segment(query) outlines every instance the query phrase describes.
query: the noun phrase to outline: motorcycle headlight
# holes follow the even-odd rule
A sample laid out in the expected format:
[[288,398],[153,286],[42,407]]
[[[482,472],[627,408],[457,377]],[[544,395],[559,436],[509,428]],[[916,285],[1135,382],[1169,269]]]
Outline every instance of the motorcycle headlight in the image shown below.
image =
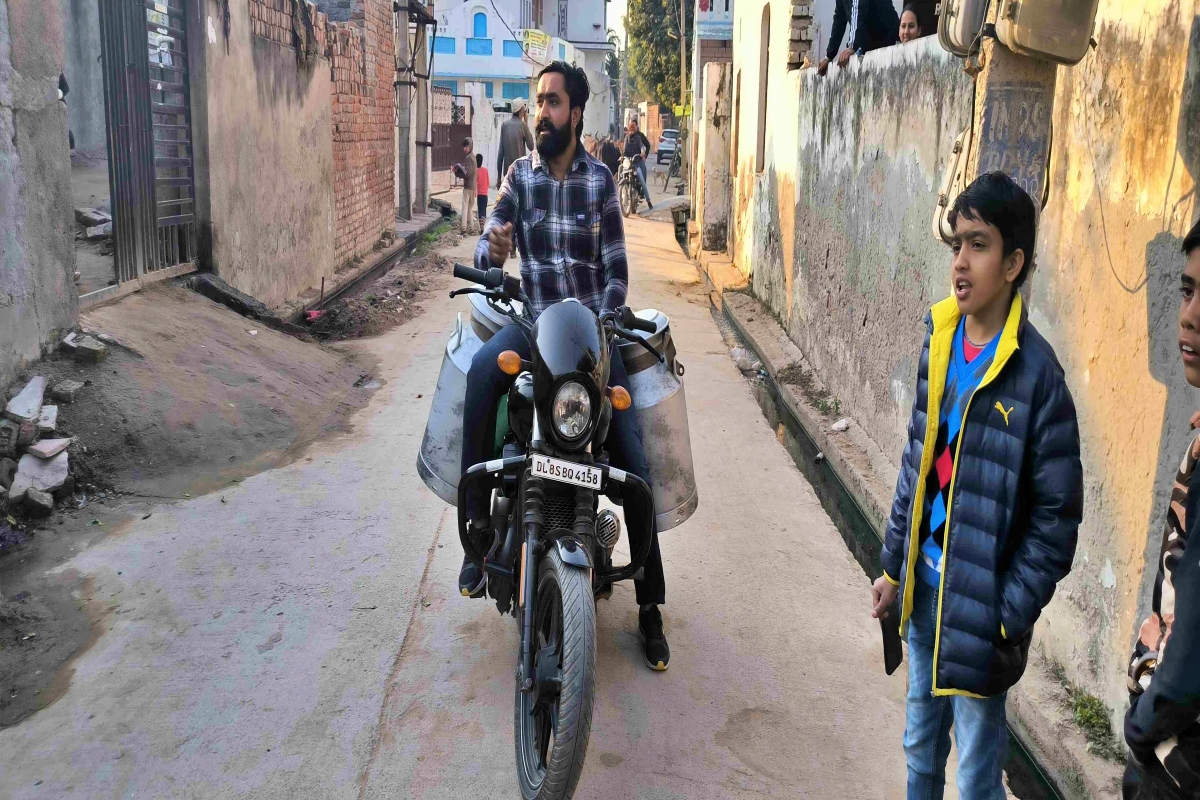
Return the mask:
[[585,387],[578,382],[570,381],[560,387],[555,397],[552,407],[552,421],[558,434],[568,441],[579,438],[586,430],[591,420],[591,399]]

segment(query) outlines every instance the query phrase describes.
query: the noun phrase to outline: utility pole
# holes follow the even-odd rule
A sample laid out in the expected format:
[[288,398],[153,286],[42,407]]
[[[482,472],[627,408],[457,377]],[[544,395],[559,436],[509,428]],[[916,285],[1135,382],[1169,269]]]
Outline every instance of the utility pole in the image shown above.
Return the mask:
[[410,179],[411,101],[415,80],[411,63],[409,35],[409,9],[406,1],[394,3],[396,55],[397,65],[395,78],[397,102],[396,163],[396,200],[397,216],[401,219],[409,221],[412,217],[412,203]]
[[681,76],[680,97],[680,104],[686,111],[687,87],[687,61],[686,56],[687,52],[686,31],[687,9],[687,0],[678,0],[680,15],[680,42],[681,46],[680,61]]

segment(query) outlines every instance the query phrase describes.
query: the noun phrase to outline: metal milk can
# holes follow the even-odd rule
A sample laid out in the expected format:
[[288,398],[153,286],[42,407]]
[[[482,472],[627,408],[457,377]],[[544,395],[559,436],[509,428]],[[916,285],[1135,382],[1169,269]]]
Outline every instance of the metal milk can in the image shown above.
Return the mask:
[[619,350],[628,374],[633,407],[637,413],[654,496],[657,527],[660,532],[676,527],[688,519],[698,507],[698,496],[692,459],[683,377],[685,367],[677,361],[667,316],[653,308],[636,312],[638,317],[655,321],[655,334],[645,334],[645,339],[666,358],[661,364],[653,354],[637,343],[620,341]]
[[[656,321],[656,331],[645,338],[667,358],[664,364],[638,343],[620,342],[619,350],[629,377],[631,396],[641,429],[645,453],[650,471],[658,530],[663,532],[686,521],[697,508],[698,498],[691,453],[682,365],[677,362],[667,316],[653,309],[637,312],[639,317]],[[467,372],[478,348],[511,320],[490,308],[482,297],[470,294],[471,314],[465,323],[460,313],[448,341],[417,462],[418,475],[433,492],[450,505],[457,504],[457,487],[461,472],[462,430]]]

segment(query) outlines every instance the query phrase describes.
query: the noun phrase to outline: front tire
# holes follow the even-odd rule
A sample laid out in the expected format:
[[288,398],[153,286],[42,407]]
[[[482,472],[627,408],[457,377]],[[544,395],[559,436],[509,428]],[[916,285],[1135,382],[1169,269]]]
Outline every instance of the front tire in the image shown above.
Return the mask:
[[[555,547],[551,547],[540,563],[535,597],[533,633],[535,692],[522,693],[519,678],[516,686],[514,716],[517,771],[522,797],[526,800],[565,800],[572,797],[584,764],[590,732],[595,689],[595,607],[588,572],[563,563]],[[557,692],[552,681],[539,681],[540,677],[554,672],[555,665],[558,669]]]
[[627,181],[622,188],[621,195],[621,203],[622,211],[625,217],[631,217],[636,211],[639,199],[639,190],[631,181]]

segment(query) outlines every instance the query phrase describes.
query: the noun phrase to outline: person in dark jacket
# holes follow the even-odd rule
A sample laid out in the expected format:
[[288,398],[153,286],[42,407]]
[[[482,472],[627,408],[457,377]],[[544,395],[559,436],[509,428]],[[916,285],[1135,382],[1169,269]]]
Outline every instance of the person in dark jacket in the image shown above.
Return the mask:
[[[1200,532],[1200,486],[1196,486],[1196,466],[1200,458],[1200,434],[1188,446],[1175,482],[1159,557],[1150,618],[1143,623],[1130,668],[1131,705],[1125,717],[1124,736],[1131,756],[1123,784],[1124,800],[1177,800],[1200,797],[1200,543]],[[1185,376],[1190,386],[1200,386],[1200,222],[1185,237],[1182,248],[1186,261],[1181,278],[1178,338]]]
[[620,150],[612,140],[611,136],[606,134],[601,143],[599,160],[603,162],[609,169],[615,179],[619,169],[621,154]]
[[873,616],[893,619],[888,609],[899,598],[898,624],[909,645],[909,683],[905,740],[909,798],[942,797],[952,725],[958,748],[957,784],[960,798],[1003,800],[1002,768],[1006,759],[1005,697],[1025,669],[1034,624],[1072,564],[1084,501],[1076,411],[1061,368],[1051,347],[1028,320],[1018,289],[1029,274],[1036,237],[1036,209],[1030,196],[1002,172],[980,175],[955,201],[949,219],[954,231],[951,279],[953,296],[934,305],[926,319],[927,333],[918,368],[916,396],[881,558],[884,575],[873,584]]
[[[872,50],[898,43],[899,18],[891,0],[835,0],[835,11],[826,55],[818,64],[818,74],[825,75],[830,62],[836,58],[839,67],[845,67],[853,54],[863,55]],[[848,26],[849,30],[846,47],[839,50]]]

